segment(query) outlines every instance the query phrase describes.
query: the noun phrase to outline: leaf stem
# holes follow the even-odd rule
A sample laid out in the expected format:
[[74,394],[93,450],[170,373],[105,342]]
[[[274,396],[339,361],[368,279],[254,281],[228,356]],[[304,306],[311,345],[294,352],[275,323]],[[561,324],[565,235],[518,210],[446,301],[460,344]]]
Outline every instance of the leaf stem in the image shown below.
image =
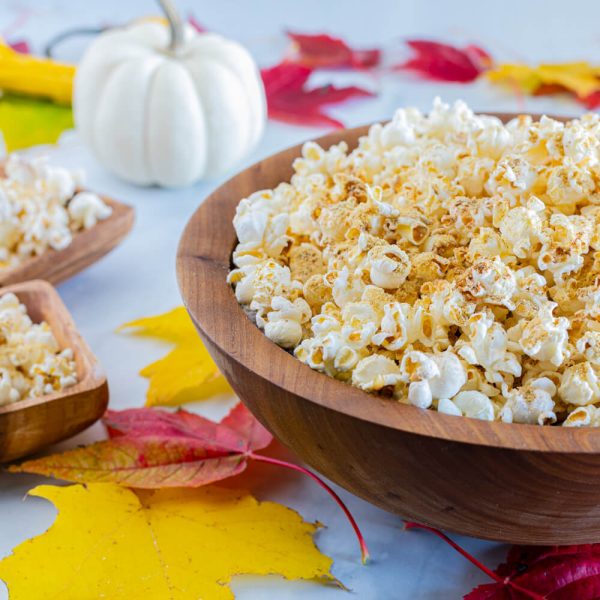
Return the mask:
[[448,544],[455,550],[492,579],[498,583],[508,586],[521,593],[532,600],[544,600],[545,597],[527,589],[512,581],[508,577],[504,578],[499,575],[487,567],[467,551],[441,531],[432,527],[409,521],[404,523],[407,530],[416,528],[425,530],[436,535]]
[[371,558],[364,538],[354,518],[349,510],[337,493],[324,481],[314,473],[302,466],[275,458],[250,452],[247,457],[255,460],[287,468],[307,475],[323,488],[333,499],[343,511],[351,525],[356,535],[360,546],[362,563],[367,564]]

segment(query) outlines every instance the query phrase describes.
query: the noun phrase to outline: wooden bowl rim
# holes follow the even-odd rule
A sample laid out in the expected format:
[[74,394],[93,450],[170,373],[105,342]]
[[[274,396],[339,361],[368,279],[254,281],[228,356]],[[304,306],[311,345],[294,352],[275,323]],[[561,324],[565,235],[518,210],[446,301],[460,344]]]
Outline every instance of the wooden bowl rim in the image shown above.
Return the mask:
[[18,401],[4,406],[0,406],[0,417],[7,414],[29,409],[33,407],[52,402],[60,401],[72,396],[98,389],[107,383],[107,378],[97,359],[78,331],[71,315],[54,287],[45,280],[31,280],[0,288],[0,296],[13,292],[23,302],[18,294],[29,291],[38,291],[53,308],[54,315],[65,325],[68,331],[69,345],[73,350],[74,358],[82,367],[84,375],[76,384],[61,391],[41,396]]
[[[340,413],[402,432],[492,448],[561,453],[594,453],[600,451],[600,431],[593,428],[570,428],[482,421],[465,417],[457,417],[415,407],[375,396],[312,369],[269,340],[245,314],[226,279],[230,266],[231,254],[237,239],[231,220],[240,198],[226,192],[250,173],[259,173],[283,158],[291,165],[292,158],[300,155],[302,143],[267,157],[233,177],[211,193],[192,215],[181,237],[177,255],[177,277],[184,304],[203,337],[233,361],[283,390]],[[370,125],[337,131],[314,140],[325,148],[351,137],[364,136]],[[203,307],[218,307],[236,321],[237,335],[232,335],[233,328],[218,328],[215,321]],[[269,356],[295,374],[291,377],[273,370]],[[518,113],[487,113],[505,120],[516,117]],[[216,247],[210,235],[215,230],[222,234]],[[198,285],[194,272],[203,274],[202,285]],[[564,122],[569,119],[556,117]]]

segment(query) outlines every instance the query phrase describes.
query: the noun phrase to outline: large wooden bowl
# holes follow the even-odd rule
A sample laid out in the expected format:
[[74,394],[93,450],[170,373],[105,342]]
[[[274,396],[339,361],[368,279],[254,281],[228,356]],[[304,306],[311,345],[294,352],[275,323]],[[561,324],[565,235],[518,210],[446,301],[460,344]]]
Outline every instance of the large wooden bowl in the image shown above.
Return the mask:
[[[245,170],[214,192],[197,210],[186,227],[179,248],[177,265],[179,285],[187,308],[206,346],[237,394],[263,424],[313,468],[360,497],[405,518],[463,534],[514,543],[553,544],[596,542],[600,539],[600,430],[508,424],[448,416],[375,397],[310,369],[271,341],[251,322],[237,302],[226,278],[236,237],[231,223],[238,200],[261,188],[271,188],[292,175],[291,162],[300,152],[300,145],[273,156]],[[366,127],[330,134],[319,141],[325,146],[345,139],[352,148]]]

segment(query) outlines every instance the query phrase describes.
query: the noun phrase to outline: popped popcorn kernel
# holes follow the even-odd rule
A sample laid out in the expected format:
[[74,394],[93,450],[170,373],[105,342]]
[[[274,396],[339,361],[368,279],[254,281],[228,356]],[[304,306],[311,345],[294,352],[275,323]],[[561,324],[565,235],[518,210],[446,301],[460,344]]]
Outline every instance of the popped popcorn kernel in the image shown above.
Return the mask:
[[[525,115],[504,124],[496,117],[474,114],[463,101],[450,106],[437,99],[428,115],[413,108],[399,109],[389,123],[373,125],[351,153],[343,142],[326,149],[313,142],[305,144],[290,181],[241,199],[233,222],[239,242],[232,256],[235,267],[228,276],[237,298],[267,336],[314,369],[367,391],[425,409],[486,420],[545,425],[600,426],[600,130],[598,118],[590,114],[565,124],[543,116],[538,122]],[[10,208],[0,189],[0,214],[7,214],[0,236],[11,241]],[[63,244],[59,229],[51,243]],[[62,187],[60,174],[54,175],[55,186]],[[28,180],[26,169],[18,177]],[[0,338],[4,326],[0,316]]]

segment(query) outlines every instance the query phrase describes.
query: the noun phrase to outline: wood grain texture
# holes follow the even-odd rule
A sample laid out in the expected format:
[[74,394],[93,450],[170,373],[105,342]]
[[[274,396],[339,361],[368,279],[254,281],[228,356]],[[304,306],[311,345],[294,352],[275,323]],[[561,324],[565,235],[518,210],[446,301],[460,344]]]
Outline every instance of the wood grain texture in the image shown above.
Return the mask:
[[[481,421],[445,415],[376,397],[314,371],[271,342],[245,315],[226,280],[236,239],[232,221],[238,200],[261,188],[270,188],[292,176],[291,161],[301,153],[299,145],[251,166],[215,191],[199,208],[188,223],[179,246],[177,266],[179,284],[186,305],[206,346],[238,395],[263,424],[313,468],[362,498],[411,520],[481,538],[528,544],[558,544],[596,542],[600,539],[600,430],[555,428]],[[333,133],[319,140],[324,147],[345,139],[352,149],[367,127]]]
[[15,293],[21,302],[27,307],[28,313],[34,322],[47,321],[61,348],[69,347],[73,349],[79,383],[60,392],[42,397],[23,400],[6,406],[0,406],[0,462],[11,461],[37,451],[46,446],[76,434],[100,418],[105,411],[108,403],[108,386],[106,378],[94,355],[79,334],[71,317],[55,289],[45,281],[37,280],[0,288],[0,296],[10,292]]
[[0,269],[0,286],[8,285],[34,279],[43,279],[54,284],[61,282],[81,271],[91,264],[97,261],[117,246],[130,231],[134,222],[134,209],[126,204],[101,196],[102,200],[113,209],[111,216],[104,220],[99,222],[92,228],[75,233],[70,245],[61,250],[49,249],[39,256],[31,257],[19,265],[6,269]]

